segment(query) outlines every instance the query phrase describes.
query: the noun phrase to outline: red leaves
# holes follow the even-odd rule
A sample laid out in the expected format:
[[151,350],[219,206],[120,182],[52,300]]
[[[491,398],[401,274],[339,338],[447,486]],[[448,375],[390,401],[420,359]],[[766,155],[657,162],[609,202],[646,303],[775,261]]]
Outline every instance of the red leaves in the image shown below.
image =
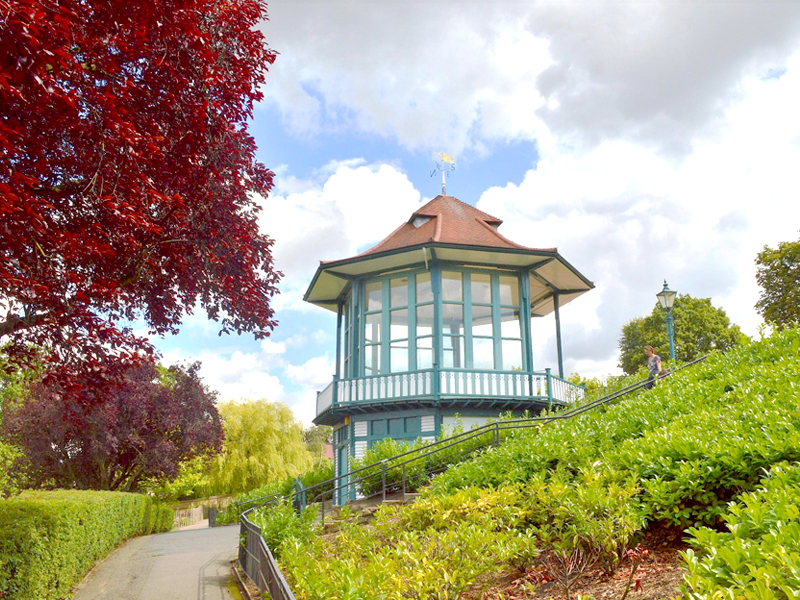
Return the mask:
[[[202,384],[197,375],[198,364],[185,368],[173,367],[161,374],[151,362],[116,360],[95,363],[67,389],[57,382],[43,382],[35,386],[30,401],[9,416],[6,425],[14,441],[23,448],[33,478],[42,483],[70,488],[135,490],[137,482],[146,477],[174,476],[179,462],[200,453],[220,451],[223,435],[213,395]],[[104,377],[107,385],[98,388],[98,377]]]
[[220,4],[206,0],[13,0],[3,12],[3,34],[0,38],[0,317],[0,338],[15,345],[14,355],[21,356],[30,343],[77,357],[93,355],[102,348],[101,338],[132,350],[144,347],[126,331],[111,332],[115,319],[143,316],[152,331],[164,333],[176,330],[185,308],[199,301],[211,315],[226,314],[221,330],[267,336],[275,324],[270,303],[280,276],[273,269],[270,239],[259,232],[252,192],[266,193],[272,185],[272,173],[255,161],[255,143],[247,131],[247,122],[274,54],[254,27],[266,12],[261,0],[234,0]]

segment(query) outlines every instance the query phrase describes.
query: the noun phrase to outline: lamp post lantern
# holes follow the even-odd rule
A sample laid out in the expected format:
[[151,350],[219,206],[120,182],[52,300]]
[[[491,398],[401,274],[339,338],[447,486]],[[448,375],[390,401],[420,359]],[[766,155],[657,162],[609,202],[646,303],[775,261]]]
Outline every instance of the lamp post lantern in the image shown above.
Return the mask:
[[675,360],[674,339],[674,335],[672,311],[677,292],[669,289],[665,279],[662,291],[656,294],[657,297],[662,309],[666,312],[666,320],[668,337],[669,341],[670,357],[673,362]]

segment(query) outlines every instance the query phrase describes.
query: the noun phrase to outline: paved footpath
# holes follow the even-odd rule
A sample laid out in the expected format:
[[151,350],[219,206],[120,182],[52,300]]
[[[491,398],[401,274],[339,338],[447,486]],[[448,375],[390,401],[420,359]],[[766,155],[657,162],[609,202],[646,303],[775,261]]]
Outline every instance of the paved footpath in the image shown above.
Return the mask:
[[195,528],[134,538],[119,548],[95,568],[78,587],[73,600],[234,600],[228,586],[232,579],[231,562],[238,553],[239,525],[214,528]]

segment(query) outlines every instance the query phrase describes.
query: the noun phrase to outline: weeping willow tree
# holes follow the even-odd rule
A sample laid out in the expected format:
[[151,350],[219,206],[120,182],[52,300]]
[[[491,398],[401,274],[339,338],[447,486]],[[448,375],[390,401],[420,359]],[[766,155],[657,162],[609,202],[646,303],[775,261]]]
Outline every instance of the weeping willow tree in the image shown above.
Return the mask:
[[221,416],[225,437],[224,450],[213,461],[209,475],[210,485],[214,493],[235,494],[248,491],[271,481],[300,474],[313,466],[314,460],[305,443],[303,426],[294,416],[290,408],[282,403],[263,400],[245,400],[222,402],[216,406]]

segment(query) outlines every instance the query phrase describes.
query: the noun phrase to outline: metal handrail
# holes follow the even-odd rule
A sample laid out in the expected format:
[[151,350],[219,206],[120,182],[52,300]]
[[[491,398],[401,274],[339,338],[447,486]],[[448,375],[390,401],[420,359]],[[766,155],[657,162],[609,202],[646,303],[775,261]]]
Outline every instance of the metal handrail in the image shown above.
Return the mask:
[[[542,417],[534,417],[489,423],[429,444],[422,448],[410,449],[391,457],[308,487],[302,491],[312,499],[310,503],[319,502],[330,494],[342,489],[351,489],[370,478],[374,477],[374,473],[352,479],[357,474],[381,468],[382,472],[390,461],[389,469],[400,468],[491,432],[493,437],[491,445],[498,445],[502,439],[501,432],[531,428],[545,425],[551,422],[574,417],[614,401],[632,392],[640,390],[648,385],[649,378],[631,384],[600,398],[564,411]],[[256,508],[276,503],[280,498],[285,497],[291,501],[295,501],[296,491],[288,496],[277,494],[246,502]],[[683,369],[705,360],[710,355],[705,355],[666,372],[657,378],[663,379]],[[314,490],[333,484],[333,488],[313,496]],[[471,448],[470,455],[486,447],[491,444],[484,444]],[[383,489],[374,496],[380,494],[385,497],[387,489]],[[407,460],[400,462],[396,460],[409,456]],[[338,484],[347,478],[347,483]]]
[[268,591],[271,600],[296,600],[296,599],[264,539],[261,535],[261,529],[247,518],[248,514],[255,509],[251,508],[240,515],[240,536],[242,540],[239,550],[239,563],[243,571],[256,585],[261,592]]

